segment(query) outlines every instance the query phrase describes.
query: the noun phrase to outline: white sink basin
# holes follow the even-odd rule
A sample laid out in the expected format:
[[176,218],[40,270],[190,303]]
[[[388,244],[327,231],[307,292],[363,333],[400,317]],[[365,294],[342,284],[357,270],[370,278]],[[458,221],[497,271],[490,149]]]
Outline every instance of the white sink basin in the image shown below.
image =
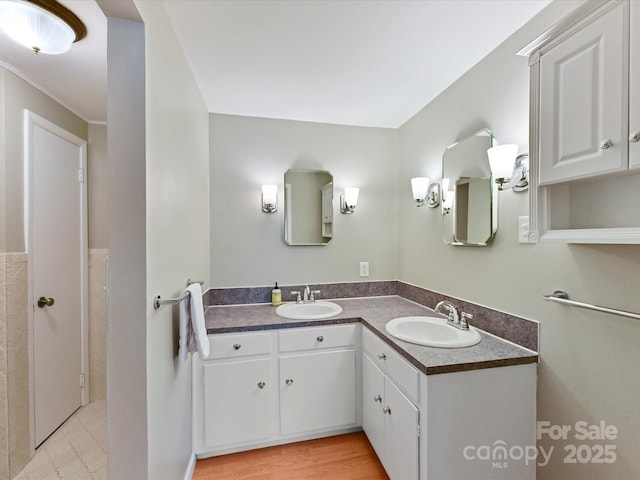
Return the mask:
[[283,304],[276,309],[275,313],[284,318],[305,320],[329,318],[342,312],[342,307],[334,303],[326,301],[317,301],[313,303],[298,304],[296,303],[289,303]]
[[479,333],[474,327],[469,327],[469,330],[462,330],[448,325],[446,319],[438,317],[416,316],[410,317],[402,317],[393,319],[386,324],[385,329],[392,336],[411,343],[427,346],[445,348],[459,348],[471,346],[480,342],[481,338]]

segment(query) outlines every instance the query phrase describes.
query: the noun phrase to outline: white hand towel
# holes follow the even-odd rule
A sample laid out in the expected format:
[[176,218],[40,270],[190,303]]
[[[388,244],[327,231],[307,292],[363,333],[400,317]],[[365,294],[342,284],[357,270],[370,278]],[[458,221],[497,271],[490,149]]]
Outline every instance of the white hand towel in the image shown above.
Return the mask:
[[188,286],[183,295],[188,295],[179,305],[180,321],[179,359],[182,361],[186,360],[189,353],[197,351],[202,359],[208,357],[209,353],[209,343],[206,330],[203,304],[202,299],[202,290],[200,284],[195,283]]

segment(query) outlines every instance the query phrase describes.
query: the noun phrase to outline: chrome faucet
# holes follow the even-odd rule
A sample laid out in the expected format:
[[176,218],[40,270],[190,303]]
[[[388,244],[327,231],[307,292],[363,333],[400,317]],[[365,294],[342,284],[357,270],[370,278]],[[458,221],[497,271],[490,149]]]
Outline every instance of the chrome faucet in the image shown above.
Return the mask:
[[464,330],[468,330],[468,324],[467,319],[474,318],[469,314],[463,313],[463,317],[461,321],[460,314],[458,308],[452,303],[448,301],[441,301],[435,306],[435,311],[442,314],[441,310],[444,309],[447,313],[448,318],[447,323],[457,328]]
[[303,291],[291,291],[290,294],[296,296],[296,303],[300,304],[313,303],[315,302],[315,295],[320,294],[320,290],[310,290],[310,286],[305,286]]

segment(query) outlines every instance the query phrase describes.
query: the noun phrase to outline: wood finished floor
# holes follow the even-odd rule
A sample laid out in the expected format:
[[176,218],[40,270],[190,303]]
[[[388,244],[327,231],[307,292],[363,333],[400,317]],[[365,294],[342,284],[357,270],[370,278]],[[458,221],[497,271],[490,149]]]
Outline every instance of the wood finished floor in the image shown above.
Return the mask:
[[198,460],[195,469],[192,480],[362,480],[385,480],[389,479],[374,451],[363,432],[336,436],[214,457]]

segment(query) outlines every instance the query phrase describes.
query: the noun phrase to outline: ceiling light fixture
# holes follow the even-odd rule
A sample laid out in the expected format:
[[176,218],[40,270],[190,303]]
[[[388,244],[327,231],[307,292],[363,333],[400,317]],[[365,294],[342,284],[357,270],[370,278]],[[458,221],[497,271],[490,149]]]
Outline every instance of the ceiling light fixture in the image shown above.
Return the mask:
[[87,30],[82,21],[70,10],[55,0],[0,0],[0,28],[16,42],[32,50],[36,53],[53,54],[60,54],[66,52],[73,43],[80,40],[86,36]]

